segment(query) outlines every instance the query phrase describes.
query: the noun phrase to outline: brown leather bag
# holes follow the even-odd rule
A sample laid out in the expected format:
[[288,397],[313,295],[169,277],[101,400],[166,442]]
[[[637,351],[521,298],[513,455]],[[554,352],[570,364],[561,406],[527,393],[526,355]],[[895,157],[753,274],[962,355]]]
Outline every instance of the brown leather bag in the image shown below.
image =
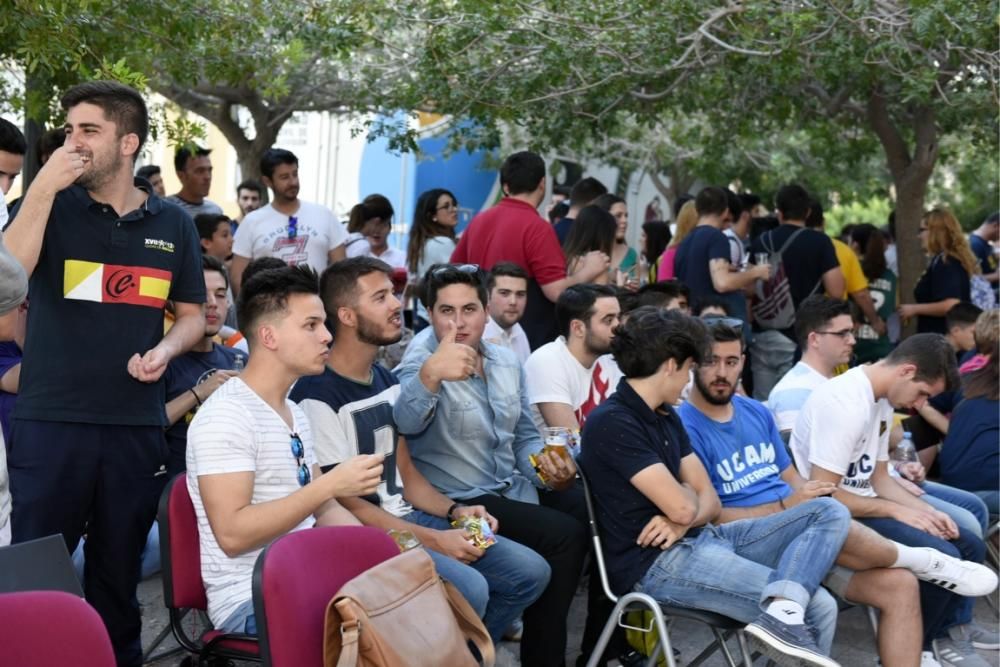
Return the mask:
[[423,549],[413,549],[373,567],[347,583],[329,603],[326,611],[324,633],[324,667],[436,667],[442,665],[458,667],[474,667],[479,664],[467,645],[467,641],[473,642],[481,655],[483,666],[492,667],[495,660],[494,646],[483,624],[466,600],[453,586],[438,577],[432,561]]

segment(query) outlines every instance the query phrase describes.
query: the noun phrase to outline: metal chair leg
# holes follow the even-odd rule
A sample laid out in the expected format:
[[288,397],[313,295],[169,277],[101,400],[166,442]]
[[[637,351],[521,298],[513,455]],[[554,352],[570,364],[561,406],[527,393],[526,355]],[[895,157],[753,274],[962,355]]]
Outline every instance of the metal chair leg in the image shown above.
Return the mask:
[[745,633],[742,629],[736,632],[744,667],[752,667],[753,663],[753,659]]

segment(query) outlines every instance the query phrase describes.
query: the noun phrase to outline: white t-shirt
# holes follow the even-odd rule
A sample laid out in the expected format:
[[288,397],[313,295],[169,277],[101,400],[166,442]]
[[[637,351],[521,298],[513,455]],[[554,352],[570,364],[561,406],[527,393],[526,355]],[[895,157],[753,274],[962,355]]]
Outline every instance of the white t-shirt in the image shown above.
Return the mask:
[[[356,243],[349,247],[348,257],[363,256],[381,260],[393,268],[406,268],[406,253],[401,250],[389,246],[380,256],[372,252],[368,243],[366,241]],[[359,251],[351,255],[350,250],[355,247],[359,247]]]
[[[291,430],[277,413],[239,378],[232,378],[213,393],[196,414],[188,429],[186,458],[188,487],[197,516],[201,554],[201,570],[206,589],[209,616],[216,627],[226,621],[240,605],[252,599],[252,579],[255,562],[263,546],[230,559],[220,547],[208,521],[197,482],[198,476],[242,472],[254,472],[254,484],[251,502],[257,504],[283,498],[298,490],[298,463],[291,450]],[[311,468],[316,462],[309,423],[301,409],[290,401],[286,401],[293,414],[294,429],[304,444],[304,462]],[[311,527],[315,521],[309,515],[293,531]]]
[[766,405],[774,417],[779,431],[789,431],[794,428],[798,415],[810,395],[820,386],[829,380],[803,361],[799,361],[796,365],[791,368],[771,390]]
[[289,216],[274,209],[271,204],[249,213],[239,226],[234,239],[233,254],[253,260],[259,257],[277,257],[291,266],[306,263],[319,273],[328,266],[328,253],[344,243],[347,235],[344,227],[327,208],[310,202],[300,201],[299,209],[294,216],[298,219],[295,239],[288,238]]
[[535,350],[525,364],[526,388],[534,419],[540,430],[546,425],[536,404],[543,403],[560,403],[569,405],[573,410],[581,429],[589,413],[615,391],[622,374],[610,355],[599,357],[591,368],[585,368],[569,351],[564,336],[555,340]]
[[843,476],[839,488],[861,496],[876,497],[877,493],[871,486],[870,478],[878,461],[887,461],[889,436],[892,427],[893,409],[886,399],[875,400],[872,386],[863,367],[856,367],[837,377],[827,381],[813,392],[800,412],[792,433],[791,446],[797,467],[802,475],[809,479],[812,464]]
[[[451,253],[456,249],[456,241],[446,236],[431,237],[425,241],[422,258],[418,264],[416,275],[410,277],[411,281],[421,281],[429,268],[435,264],[451,262]],[[417,315],[429,321],[429,316],[423,303],[418,301],[416,311]]]
[[730,251],[731,267],[738,269],[742,269],[748,261],[747,255],[743,241],[730,227],[722,231],[726,236],[730,246]]
[[515,323],[509,332],[504,330],[489,316],[483,335],[483,339],[491,343],[511,349],[522,365],[526,363],[531,354],[530,345],[523,329],[519,323]]

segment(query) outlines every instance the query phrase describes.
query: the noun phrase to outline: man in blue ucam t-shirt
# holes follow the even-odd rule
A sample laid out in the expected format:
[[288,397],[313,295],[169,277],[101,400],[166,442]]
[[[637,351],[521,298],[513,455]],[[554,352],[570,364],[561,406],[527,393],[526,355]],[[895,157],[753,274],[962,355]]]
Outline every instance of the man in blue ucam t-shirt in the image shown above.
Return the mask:
[[[833,485],[804,480],[795,470],[770,412],[759,402],[734,394],[745,358],[739,322],[726,318],[708,319],[712,343],[711,356],[694,372],[695,385],[689,400],[678,411],[695,453],[702,461],[724,507],[716,520],[721,523],[779,513],[812,498],[833,493]],[[877,607],[882,612],[877,635],[882,664],[932,664],[921,653],[921,638],[911,630],[921,623],[919,594],[916,578],[942,580],[942,572],[948,572],[946,586],[961,580],[960,587],[974,580],[978,567],[931,549],[917,549],[897,544],[854,522],[833,570],[824,582],[827,587],[848,600]]]

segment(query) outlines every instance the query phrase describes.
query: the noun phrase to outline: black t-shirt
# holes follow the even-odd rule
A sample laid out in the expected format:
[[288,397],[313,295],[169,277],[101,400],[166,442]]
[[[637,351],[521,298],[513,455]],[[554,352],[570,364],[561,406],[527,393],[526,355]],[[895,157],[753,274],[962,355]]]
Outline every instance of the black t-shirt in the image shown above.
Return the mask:
[[[814,293],[823,294],[822,277],[826,272],[839,266],[834,245],[827,235],[812,229],[804,229],[783,253],[782,260],[788,279],[792,298],[796,311],[804,299]],[[778,227],[754,239],[751,245],[751,259],[755,264],[754,257],[756,253],[766,252],[762,239],[769,238],[768,245],[778,251],[793,233],[802,228],[795,225],[783,224]]]
[[[615,393],[590,413],[582,432],[582,449],[578,462],[588,480],[595,504],[611,588],[618,596],[629,592],[663,551],[656,547],[641,547],[635,543],[644,526],[655,516],[664,513],[629,481],[632,477],[649,466],[661,463],[679,480],[681,458],[694,455],[680,419],[672,407],[665,405],[657,413],[652,410],[623,378]],[[701,529],[691,528],[685,537],[694,537]]]
[[678,248],[675,258],[675,271],[677,278],[689,288],[693,302],[697,302],[708,297],[719,298],[728,304],[730,313],[735,317],[745,318],[745,299],[741,291],[719,293],[715,288],[711,277],[710,262],[716,258],[731,262],[729,238],[717,228],[707,225],[701,225],[692,230]]
[[[953,298],[968,302],[970,298],[970,278],[962,265],[957,259],[939,254],[932,259],[931,263],[919,279],[914,289],[915,302],[922,304],[933,303]],[[917,319],[917,333],[947,333],[945,317],[919,315]]]
[[526,305],[524,314],[520,322],[532,351],[556,339],[559,336],[555,318],[555,304],[546,297],[541,287],[533,277],[528,280]]
[[[37,265],[30,279],[27,335],[15,418],[100,424],[165,426],[165,401],[164,380],[146,384],[129,376],[126,363],[133,354],[143,354],[164,338],[164,301],[204,304],[206,296],[198,236],[190,215],[150,193],[144,205],[120,218],[112,207],[94,201],[83,187],[75,185],[58,193],[52,206]],[[34,223],[15,219],[14,225]]]

